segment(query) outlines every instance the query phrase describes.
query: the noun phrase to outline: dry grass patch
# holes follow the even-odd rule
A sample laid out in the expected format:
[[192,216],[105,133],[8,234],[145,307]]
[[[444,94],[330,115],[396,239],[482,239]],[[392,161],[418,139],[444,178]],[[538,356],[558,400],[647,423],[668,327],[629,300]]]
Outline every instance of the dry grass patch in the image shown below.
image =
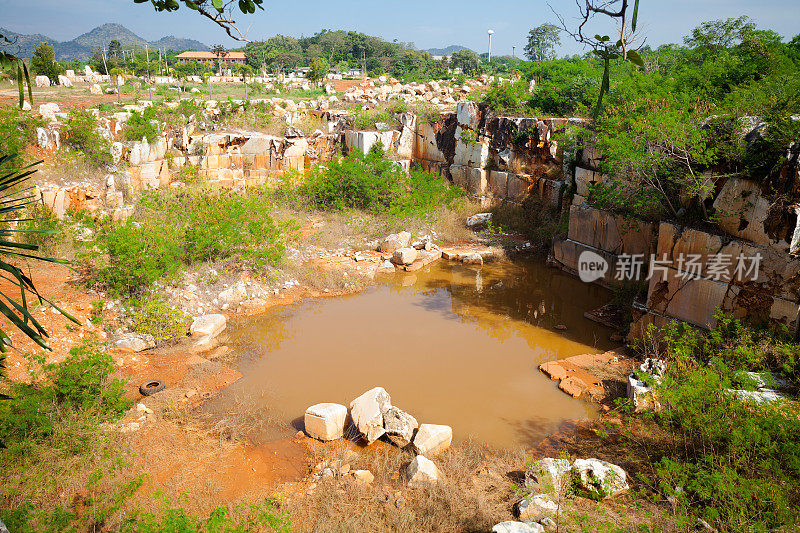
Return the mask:
[[[357,531],[440,532],[487,531],[495,524],[503,520],[511,519],[510,506],[517,493],[513,483],[515,469],[524,462],[522,453],[515,451],[499,451],[473,441],[465,441],[432,458],[444,475],[442,482],[435,486],[410,489],[406,484],[404,471],[413,458],[413,454],[380,442],[360,451],[351,463],[351,469],[368,469],[376,476],[373,485],[365,486],[345,476],[341,479],[332,478],[318,483],[304,494],[287,501],[287,508],[298,531],[319,532]],[[330,449],[328,457],[346,457],[348,448],[342,444]]]

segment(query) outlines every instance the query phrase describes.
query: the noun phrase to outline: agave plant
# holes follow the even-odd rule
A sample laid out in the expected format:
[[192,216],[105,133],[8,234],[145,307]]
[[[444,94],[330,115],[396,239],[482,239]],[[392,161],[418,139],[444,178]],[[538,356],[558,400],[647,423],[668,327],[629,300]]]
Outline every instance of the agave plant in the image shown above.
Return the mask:
[[[32,259],[54,263],[66,264],[65,260],[37,256],[39,246],[15,241],[14,234],[25,233],[55,233],[51,230],[19,229],[12,227],[15,223],[32,221],[32,218],[16,218],[26,206],[36,201],[33,191],[33,186],[28,183],[31,177],[36,171],[35,167],[40,161],[27,166],[16,166],[17,154],[0,154],[0,280],[7,282],[16,287],[11,291],[0,290],[0,311],[14,326],[44,349],[50,349],[46,341],[48,334],[31,313],[29,305],[31,300],[40,304],[45,301],[74,323],[79,321],[39,294],[32,281],[19,266],[8,261],[16,260]],[[7,333],[0,327],[0,353],[6,352],[12,341]],[[4,368],[0,359],[0,371]]]

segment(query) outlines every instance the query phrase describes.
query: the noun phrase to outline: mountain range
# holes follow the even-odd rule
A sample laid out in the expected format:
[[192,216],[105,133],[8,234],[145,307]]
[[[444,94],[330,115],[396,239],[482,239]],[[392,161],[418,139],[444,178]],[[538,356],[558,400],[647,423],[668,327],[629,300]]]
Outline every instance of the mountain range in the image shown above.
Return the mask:
[[[13,41],[9,44],[0,42],[0,49],[4,49],[22,58],[29,58],[33,55],[35,48],[42,42],[46,42],[53,46],[55,54],[57,60],[84,59],[90,58],[97,49],[107,47],[110,41],[115,40],[119,41],[124,48],[144,48],[146,43],[154,50],[172,50],[176,51],[193,50],[209,51],[209,46],[193,39],[181,38],[170,35],[156,41],[148,42],[121,24],[111,23],[106,23],[68,41],[61,42],[43,34],[22,34],[0,27],[0,34]],[[443,48],[432,48],[424,50],[435,56],[448,56],[457,51],[468,48],[460,45],[450,45]]]
[[98,48],[107,47],[112,39],[120,42],[124,48],[129,47],[144,48],[146,43],[153,49],[182,51],[187,50],[209,50],[208,46],[196,40],[181,38],[170,35],[156,41],[148,42],[120,24],[107,23],[77,37],[69,41],[60,42],[47,36],[40,34],[27,35],[0,28],[0,34],[12,41],[9,45],[4,43],[0,47],[20,57],[29,58],[33,55],[35,47],[42,42],[46,42],[53,46],[57,60],[78,59],[88,59]]

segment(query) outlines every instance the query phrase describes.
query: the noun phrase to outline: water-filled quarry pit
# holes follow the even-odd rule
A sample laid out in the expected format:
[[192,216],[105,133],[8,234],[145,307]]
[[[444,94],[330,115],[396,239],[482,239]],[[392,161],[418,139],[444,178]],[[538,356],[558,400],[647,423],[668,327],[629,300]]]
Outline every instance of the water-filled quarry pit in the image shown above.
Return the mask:
[[[270,413],[275,423],[302,428],[302,415],[308,406],[323,402],[347,404],[366,390],[382,385],[391,394],[392,404],[414,415],[420,422],[451,425],[455,441],[469,437],[497,447],[533,446],[568,420],[593,418],[597,414],[596,405],[564,395],[537,367],[541,362],[608,349],[611,330],[585,318],[583,313],[610,301],[611,292],[545,266],[541,260],[506,261],[474,267],[440,261],[419,271],[387,276],[361,293],[343,297],[310,299],[253,317],[242,318],[229,325],[228,342],[243,377],[204,407],[210,415],[235,412]],[[249,435],[263,441],[270,439],[268,430]]]

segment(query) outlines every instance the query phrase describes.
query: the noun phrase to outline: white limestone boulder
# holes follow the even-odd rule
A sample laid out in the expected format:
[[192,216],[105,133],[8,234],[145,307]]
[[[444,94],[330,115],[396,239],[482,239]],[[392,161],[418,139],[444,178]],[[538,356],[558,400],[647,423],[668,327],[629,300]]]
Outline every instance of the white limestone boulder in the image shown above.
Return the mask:
[[416,453],[423,455],[434,455],[450,447],[452,440],[452,428],[446,425],[428,424],[421,424],[418,429],[413,439],[413,443]]
[[538,522],[544,518],[554,516],[558,510],[558,505],[549,494],[536,494],[527,497],[520,501],[515,506],[515,513],[521,520]]
[[404,231],[399,233],[389,235],[379,244],[378,251],[382,252],[391,253],[398,249],[407,247],[409,245],[411,238],[411,233]]
[[587,491],[592,492],[603,498],[607,498],[628,490],[629,486],[626,481],[626,472],[619,466],[599,459],[591,458],[589,459],[578,459],[574,461],[573,468],[578,474],[580,482],[581,488]]
[[504,521],[495,525],[492,529],[492,533],[543,533],[545,530],[543,526],[535,522]]
[[308,435],[322,441],[326,441],[335,440],[343,436],[347,417],[347,409],[344,405],[333,403],[320,403],[309,407],[305,412],[304,418],[305,430]]
[[387,274],[396,272],[395,266],[390,260],[386,260],[379,265],[376,270],[377,273],[383,273]]
[[152,335],[132,332],[128,333],[124,333],[115,343],[115,347],[119,350],[125,352],[140,352],[155,346],[155,340]]
[[397,446],[402,448],[410,444],[413,438],[414,432],[419,426],[417,420],[411,415],[399,408],[392,406],[383,413],[385,434],[390,441]]
[[407,468],[406,472],[409,486],[418,487],[438,483],[442,477],[441,473],[434,463],[429,459],[421,455],[417,455]]
[[190,327],[190,331],[191,335],[200,337],[204,336],[217,337],[226,327],[226,317],[221,314],[210,314],[201,316],[195,317]]
[[550,493],[559,493],[566,488],[569,481],[569,474],[572,467],[570,463],[567,459],[550,458],[543,458],[533,462],[526,471],[524,484],[526,488],[538,489]]
[[52,103],[47,103],[39,105],[39,114],[44,118],[50,120],[54,120],[56,113],[60,112],[60,108],[58,104],[50,102]]
[[369,445],[380,437],[386,432],[383,426],[383,413],[391,407],[391,400],[389,394],[381,387],[375,387],[355,399],[350,403],[351,417],[354,424]]
[[492,218],[492,213],[479,213],[466,218],[466,225],[469,227],[476,227],[487,224]]
[[411,247],[406,247],[395,250],[391,258],[391,262],[397,265],[411,265],[417,258],[418,252],[415,248]]
[[355,470],[350,472],[351,475],[356,482],[365,484],[370,485],[374,480],[374,475],[368,470]]

